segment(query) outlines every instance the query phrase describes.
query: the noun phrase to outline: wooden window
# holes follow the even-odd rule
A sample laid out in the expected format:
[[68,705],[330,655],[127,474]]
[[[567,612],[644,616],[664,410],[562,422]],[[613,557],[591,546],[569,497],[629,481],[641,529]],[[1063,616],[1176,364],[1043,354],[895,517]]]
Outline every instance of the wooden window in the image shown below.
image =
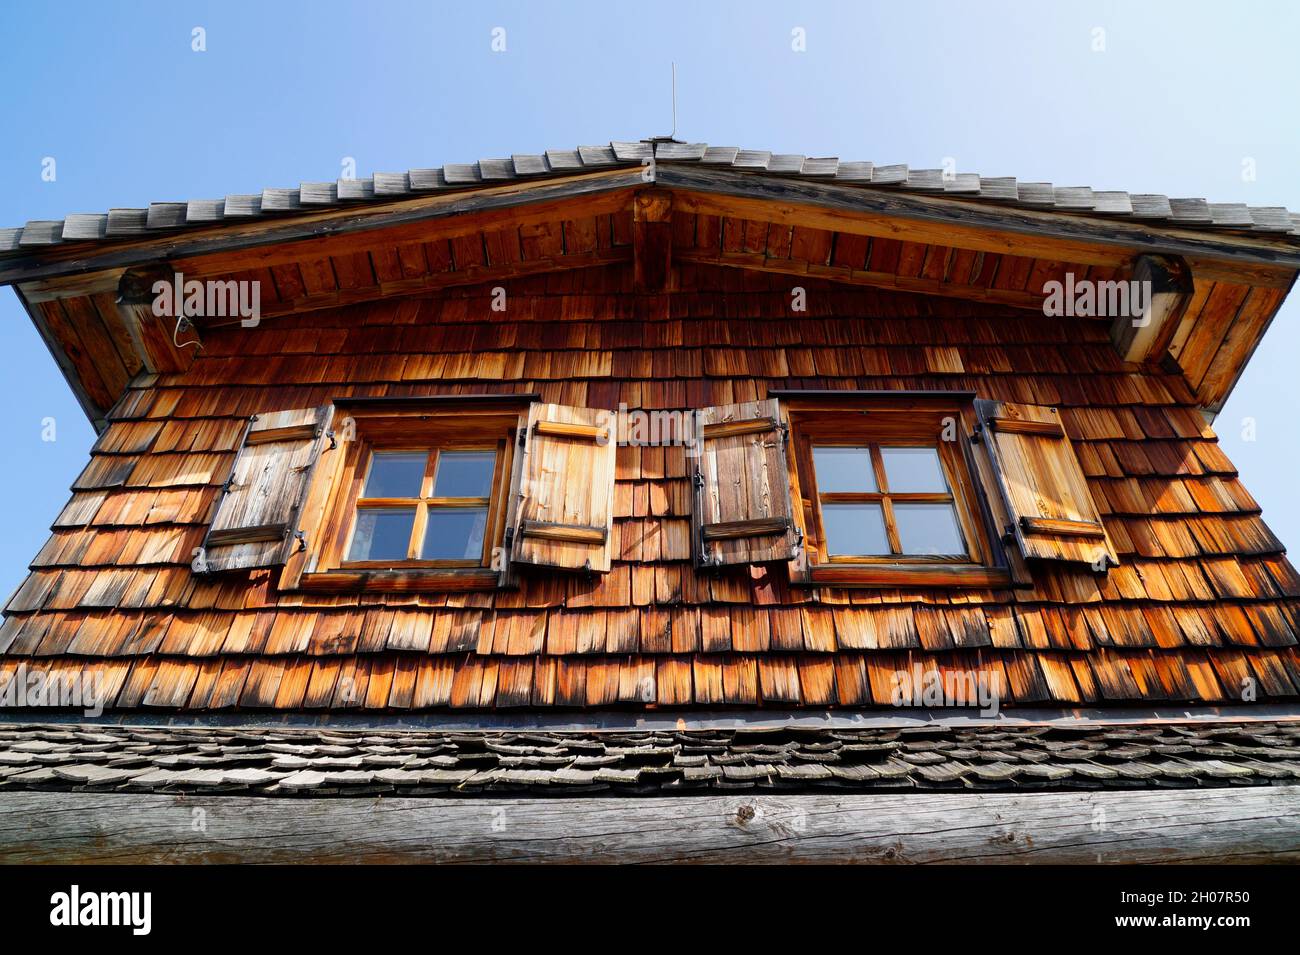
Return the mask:
[[932,393],[847,393],[832,395],[782,392],[785,419],[791,431],[791,484],[796,494],[796,512],[802,519],[802,548],[791,564],[792,581],[867,586],[1009,586],[1016,578],[998,539],[987,532],[993,518],[978,481],[969,443],[975,422],[971,395]]
[[356,505],[343,567],[389,567],[395,563],[426,567],[462,567],[489,566],[491,560],[489,526],[492,520],[493,488],[499,480],[501,450],[497,443],[474,443],[415,449],[375,447],[370,451],[366,474]]
[[814,478],[818,489],[821,520],[828,558],[833,561],[883,559],[969,561],[969,551],[958,515],[951,474],[958,470],[950,449],[938,442],[917,439],[917,443],[814,443],[812,447]]
[[517,437],[526,427],[531,396],[496,395],[415,399],[339,399],[334,417],[336,447],[326,453],[303,512],[310,545],[288,562],[280,581],[281,588],[341,592],[368,590],[398,592],[484,590],[511,585],[507,546],[507,527],[511,488],[517,480]]

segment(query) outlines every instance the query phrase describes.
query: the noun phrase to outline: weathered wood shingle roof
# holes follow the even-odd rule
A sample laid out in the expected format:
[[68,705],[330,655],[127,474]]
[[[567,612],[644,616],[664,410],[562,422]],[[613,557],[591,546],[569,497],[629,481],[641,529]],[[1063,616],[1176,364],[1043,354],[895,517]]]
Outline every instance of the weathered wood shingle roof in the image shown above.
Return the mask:
[[1200,724],[924,727],[893,729],[830,729],[823,727],[779,727],[713,730],[521,732],[439,731],[16,724],[0,727],[0,789],[310,796],[463,796],[479,794],[598,795],[668,795],[748,791],[1059,791],[1288,785],[1300,781],[1300,723],[1211,722]]
[[308,213],[330,207],[359,203],[380,203],[432,192],[498,185],[525,179],[559,178],[621,166],[637,166],[650,161],[727,168],[760,175],[832,182],[866,188],[920,192],[1036,210],[1080,214],[1196,230],[1236,232],[1300,238],[1300,215],[1281,207],[1209,202],[1201,198],[1171,198],[1163,195],[1065,186],[933,169],[911,169],[905,164],[880,165],[870,162],[661,140],[611,143],[426,168],[327,182],[304,182],[294,189],[268,187],[259,194],[228,195],[223,199],[154,202],[142,209],[117,208],[104,213],[74,214],[62,220],[33,220],[18,228],[0,229],[0,254],[20,254],[40,247],[75,242],[101,242],[235,223],[257,218]]

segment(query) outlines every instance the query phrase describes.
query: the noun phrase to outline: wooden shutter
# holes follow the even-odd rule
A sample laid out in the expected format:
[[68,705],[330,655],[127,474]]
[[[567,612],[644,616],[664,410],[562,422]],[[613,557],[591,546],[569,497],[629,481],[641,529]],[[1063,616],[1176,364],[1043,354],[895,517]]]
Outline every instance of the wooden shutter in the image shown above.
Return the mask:
[[1101,569],[1118,564],[1113,546],[1107,535],[1081,469],[1055,408],[1034,405],[978,400],[974,403],[999,488],[1012,522],[1012,531],[1024,557],[1090,563]]
[[281,565],[297,542],[298,518],[309,482],[333,416],[332,404],[316,408],[298,409],[256,415],[249,421],[230,476],[221,492],[217,510],[203,543],[203,558],[210,572]]
[[566,569],[608,572],[612,554],[612,524],[617,438],[614,412],[535,402],[530,408],[527,429],[521,437],[522,449],[512,491],[514,498],[513,518],[508,532],[512,562]]
[[786,456],[786,429],[780,420],[778,400],[769,400],[697,409],[693,432],[698,454],[694,459],[695,504],[692,525],[696,566],[706,567],[793,559],[798,548]]

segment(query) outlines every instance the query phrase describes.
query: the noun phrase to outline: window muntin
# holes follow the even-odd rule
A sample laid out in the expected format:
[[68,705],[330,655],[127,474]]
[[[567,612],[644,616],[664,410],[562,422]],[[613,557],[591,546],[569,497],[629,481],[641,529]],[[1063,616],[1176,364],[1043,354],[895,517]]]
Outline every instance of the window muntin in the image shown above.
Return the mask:
[[958,510],[959,503],[939,445],[915,440],[899,442],[825,440],[814,438],[811,455],[826,556],[830,561],[889,560],[947,560],[961,563],[972,559]]
[[499,454],[495,447],[450,445],[419,449],[372,449],[360,495],[356,500],[353,526],[344,565],[363,566],[416,562],[421,566],[478,567],[487,564],[488,527]]

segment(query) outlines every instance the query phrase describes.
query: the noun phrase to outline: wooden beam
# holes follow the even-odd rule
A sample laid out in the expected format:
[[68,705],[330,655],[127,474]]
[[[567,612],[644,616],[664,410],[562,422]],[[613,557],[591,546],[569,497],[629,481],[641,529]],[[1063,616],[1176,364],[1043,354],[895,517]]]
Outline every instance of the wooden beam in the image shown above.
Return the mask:
[[1135,362],[1159,361],[1193,295],[1194,287],[1191,271],[1183,259],[1175,257],[1145,255],[1138,258],[1133,270],[1132,281],[1142,285],[1145,308],[1142,316],[1115,316],[1111,328],[1111,338],[1124,361]]
[[1201,233],[1116,220],[1038,211],[987,202],[920,195],[900,190],[863,189],[827,183],[752,175],[729,170],[662,164],[657,169],[657,184],[675,190],[674,206],[680,211],[751,219],[992,252],[1111,267],[1129,266],[1137,254],[1183,255],[1200,274],[1214,272],[1225,280],[1277,285],[1289,280],[1285,274],[1300,268],[1300,247],[1281,239]]
[[[756,795],[752,791],[729,796],[562,798],[303,798],[26,791],[0,791],[0,859],[9,864],[92,863],[481,863],[504,862],[637,864],[842,863],[911,864],[1078,864],[1300,862],[1300,785],[1208,789],[1077,792]],[[203,838],[187,838],[196,808],[207,810]],[[507,827],[485,825],[490,811],[505,815]]]
[[[614,169],[556,180],[516,182],[504,186],[422,196],[389,203],[336,207],[317,213],[281,218],[267,216],[236,225],[198,228],[157,238],[52,246],[40,254],[0,259],[0,285],[165,261],[192,277],[265,267],[309,256],[317,258],[355,250],[355,234],[387,230],[382,241],[403,242],[478,232],[503,221],[513,224],[573,217],[572,212],[559,216],[556,208],[580,199],[581,216],[601,215],[626,207],[626,192],[645,184],[639,167]],[[211,256],[223,257],[216,266],[206,264]],[[431,223],[448,221],[441,232]],[[359,241],[374,243],[373,236]]]
[[637,292],[654,293],[664,291],[668,286],[672,268],[673,247],[671,222],[672,208],[672,194],[663,189],[650,189],[636,194],[633,208],[634,287]]
[[1044,296],[1039,293],[954,284],[940,280],[902,276],[889,272],[876,272],[845,267],[816,265],[801,260],[768,258],[763,253],[729,253],[698,249],[676,248],[673,253],[678,261],[751,270],[844,283],[849,285],[881,288],[894,291],[956,298],[1042,312]]

